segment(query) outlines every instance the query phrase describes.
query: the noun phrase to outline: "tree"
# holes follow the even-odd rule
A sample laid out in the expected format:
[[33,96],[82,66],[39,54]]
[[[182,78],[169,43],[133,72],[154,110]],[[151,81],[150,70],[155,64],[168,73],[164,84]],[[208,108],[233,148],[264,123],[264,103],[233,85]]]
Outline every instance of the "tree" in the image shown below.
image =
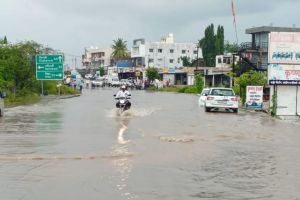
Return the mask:
[[148,80],[153,81],[156,79],[159,79],[159,73],[158,69],[153,67],[150,67],[146,69],[146,78],[147,76]]
[[219,25],[217,30],[217,34],[215,40],[216,55],[223,55],[224,53],[224,30],[223,26],[221,26]]
[[181,61],[182,59],[183,65],[183,66],[187,67],[191,67],[195,61],[196,60],[191,60],[191,58],[186,56],[180,57]]
[[104,68],[105,67],[99,67],[99,70],[100,76],[104,76],[105,71]]
[[3,43],[6,44],[8,43],[6,35],[3,40]]
[[112,50],[113,48],[112,57],[115,61],[116,60],[126,59],[130,57],[127,49],[127,41],[122,40],[124,39],[118,38],[117,40],[113,40]]
[[229,43],[227,40],[224,45],[224,49],[225,53],[237,53],[239,48],[238,44],[234,43]]
[[204,86],[203,76],[201,74],[197,74],[196,76],[195,74],[195,85],[197,89],[198,94],[199,92],[200,94]]
[[201,39],[199,43],[199,45],[202,49],[203,56],[205,64],[205,66],[212,67],[216,66],[215,65],[215,59],[217,54],[223,54],[224,52],[224,30],[223,26],[218,26],[217,33],[215,36],[214,30],[214,26],[215,25],[211,24],[205,30],[204,38]]

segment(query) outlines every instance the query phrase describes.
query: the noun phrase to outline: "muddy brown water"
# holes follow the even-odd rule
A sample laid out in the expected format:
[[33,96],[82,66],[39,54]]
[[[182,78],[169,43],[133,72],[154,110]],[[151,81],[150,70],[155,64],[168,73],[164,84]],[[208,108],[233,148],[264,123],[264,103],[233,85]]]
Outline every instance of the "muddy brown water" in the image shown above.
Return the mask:
[[161,199],[169,200],[198,199],[231,200],[252,199],[293,200],[300,199],[300,124],[296,121],[282,121],[271,118],[265,114],[241,111],[237,114],[221,112],[206,113],[198,104],[198,97],[194,95],[167,93],[156,93],[141,91],[132,91],[132,109],[120,116],[115,112],[113,96],[117,89],[85,90],[81,97],[70,99],[45,100],[35,105],[10,108],[5,111],[5,118],[0,119],[0,200],[28,200],[103,199],[107,200],[136,199],[146,200]]

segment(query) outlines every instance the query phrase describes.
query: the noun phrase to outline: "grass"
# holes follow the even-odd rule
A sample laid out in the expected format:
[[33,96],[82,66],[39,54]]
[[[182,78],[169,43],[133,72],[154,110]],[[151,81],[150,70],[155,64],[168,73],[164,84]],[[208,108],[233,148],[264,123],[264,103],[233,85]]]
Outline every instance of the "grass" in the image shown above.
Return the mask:
[[5,99],[5,107],[13,107],[23,105],[27,105],[37,103],[39,100],[40,102],[41,97],[38,95],[33,93],[32,95],[21,96],[15,97],[11,96]]
[[[20,90],[15,94],[9,92],[6,97],[4,103],[5,103],[5,107],[13,107],[23,105],[28,105],[36,103],[40,101],[41,100],[41,96],[39,95],[37,91],[32,91],[28,89],[22,89],[24,90]],[[45,94],[54,95],[58,95],[58,89],[56,86],[57,83],[53,81],[52,82],[48,81],[50,82],[46,82],[44,89]],[[78,95],[81,93],[77,90],[73,90],[75,89],[64,85],[60,87],[60,91],[61,95]]]
[[194,94],[198,94],[199,92],[196,86],[185,86],[183,87],[165,87],[161,88],[151,87],[147,89],[150,91],[152,91],[167,92],[184,93]]

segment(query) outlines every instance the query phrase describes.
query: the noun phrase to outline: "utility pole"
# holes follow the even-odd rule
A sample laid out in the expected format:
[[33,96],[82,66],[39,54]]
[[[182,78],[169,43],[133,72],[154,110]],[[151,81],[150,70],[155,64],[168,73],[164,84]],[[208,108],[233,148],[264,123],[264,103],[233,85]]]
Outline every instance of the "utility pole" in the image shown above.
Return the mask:
[[197,53],[196,66],[196,72],[198,71],[198,67],[199,59],[198,61],[199,57],[199,44],[197,44]]

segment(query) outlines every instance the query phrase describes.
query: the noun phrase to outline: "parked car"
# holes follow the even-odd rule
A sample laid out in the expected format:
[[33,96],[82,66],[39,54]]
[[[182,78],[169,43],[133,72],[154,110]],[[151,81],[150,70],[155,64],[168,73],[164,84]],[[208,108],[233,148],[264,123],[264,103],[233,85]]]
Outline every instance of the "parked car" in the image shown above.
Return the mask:
[[204,88],[201,93],[200,95],[199,93],[200,98],[199,96],[199,101],[198,102],[200,106],[204,106],[205,104],[206,99],[208,94],[209,94],[210,90],[209,88]]
[[231,110],[235,113],[239,112],[238,111],[238,98],[235,94],[232,88],[211,88],[206,96],[205,105],[204,105],[206,113],[214,109],[215,110],[217,110],[221,108],[227,110]]

